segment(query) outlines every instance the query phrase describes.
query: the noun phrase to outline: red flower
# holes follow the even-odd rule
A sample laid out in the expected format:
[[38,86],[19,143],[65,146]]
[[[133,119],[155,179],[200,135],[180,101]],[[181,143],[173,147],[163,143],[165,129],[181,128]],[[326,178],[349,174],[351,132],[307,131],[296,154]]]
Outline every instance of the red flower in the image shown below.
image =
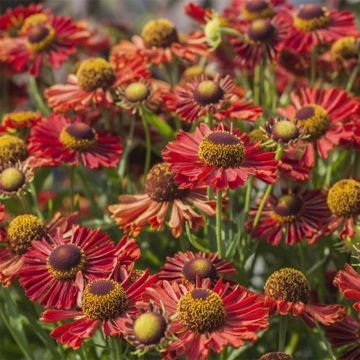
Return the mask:
[[135,81],[150,75],[141,57],[133,61],[122,62],[122,65],[117,70],[108,62],[102,58],[90,58],[81,62],[76,74],[68,74],[67,84],[53,85],[45,90],[45,97],[47,98],[49,106],[56,112],[64,112],[69,110],[84,111],[92,107],[110,107],[114,106],[113,90],[130,81]]
[[360,311],[360,276],[349,264],[345,264],[345,270],[340,270],[337,274],[333,282],[335,286],[337,286],[342,294],[347,298],[353,301],[356,301],[353,306],[354,310]]
[[[307,189],[302,192],[298,191],[291,193],[284,193],[279,197],[272,196],[268,199],[257,226],[253,231],[253,235],[258,238],[266,239],[268,243],[274,246],[278,246],[283,239],[287,245],[293,245],[305,239],[310,244],[314,244],[322,234],[322,228],[328,223],[330,215],[326,200],[325,194],[318,190],[311,190]],[[257,209],[250,210],[250,216],[256,217]],[[252,229],[252,220],[247,225],[248,229]]]
[[76,53],[77,49],[76,47],[85,43],[90,35],[88,30],[74,23],[71,18],[67,17],[57,16],[42,13],[30,16],[25,20],[21,30],[21,43],[15,43],[10,52],[12,59],[11,63],[16,71],[23,71],[28,68],[31,75],[38,77],[46,61],[48,61],[52,67],[57,68],[67,61],[70,55]]
[[159,274],[159,280],[175,281],[181,283],[193,282],[194,283],[197,277],[201,280],[207,278],[209,278],[216,282],[220,275],[235,274],[236,270],[230,263],[219,259],[218,253],[195,253],[189,251],[185,252],[176,253],[173,257],[166,257],[166,261]]
[[360,358],[360,323],[350,316],[346,316],[343,320],[332,325],[326,328],[326,335],[329,340],[331,344],[334,348],[346,347],[340,355],[339,360],[356,360]]
[[34,240],[41,240],[42,237],[54,236],[58,227],[65,237],[76,220],[76,216],[71,216],[67,218],[63,217],[60,213],[56,213],[50,223],[46,225],[43,221],[33,215],[26,214],[15,217],[8,225],[6,238],[2,239],[4,247],[0,248],[0,282],[6,287],[10,285],[16,278],[19,274],[24,264],[24,256],[31,246],[31,242]]
[[206,359],[211,349],[219,354],[227,344],[237,348],[241,347],[245,341],[255,341],[257,332],[268,327],[268,309],[258,300],[258,296],[242,289],[238,286],[231,288],[229,284],[218,280],[214,287],[210,287],[210,281],[197,282],[196,286],[192,284],[180,285],[176,282],[170,283],[166,281],[147,289],[147,293],[151,296],[157,305],[163,304],[166,312],[173,319],[170,325],[171,332],[177,337],[166,349],[169,354],[173,352],[178,356],[185,355],[189,360]]
[[137,236],[144,227],[148,224],[159,230],[163,228],[168,214],[170,213],[169,227],[171,228],[173,236],[178,238],[181,234],[184,223],[187,221],[191,229],[197,231],[200,227],[204,225],[204,218],[193,210],[192,205],[209,216],[215,215],[214,207],[216,203],[209,201],[206,191],[206,188],[202,187],[189,190],[184,190],[180,189],[174,180],[174,176],[170,171],[169,166],[165,163],[161,163],[154,166],[150,171],[147,177],[145,188],[146,193],[137,195],[121,195],[119,198],[119,204],[109,206],[109,210],[112,214],[112,217],[121,228],[126,232]]
[[282,109],[278,109],[278,112],[289,119],[304,127],[305,134],[307,134],[309,143],[306,150],[307,164],[311,167],[315,162],[314,147],[316,147],[319,154],[322,158],[326,158],[335,145],[338,145],[341,139],[344,135],[344,130],[340,123],[350,120],[359,110],[359,103],[343,90],[334,88],[323,90],[312,88],[301,88],[298,94],[292,92],[291,97],[292,104]]
[[13,132],[16,130],[24,128],[29,128],[36,124],[42,118],[40,113],[31,111],[17,111],[13,112],[7,113],[3,116],[2,122],[2,126],[1,124],[0,128],[3,131],[9,132]]
[[339,11],[322,6],[318,4],[305,4],[300,6],[296,13],[290,15],[287,11],[280,14],[293,26],[284,42],[284,46],[291,48],[298,52],[309,52],[316,46],[320,44],[329,44],[344,36],[352,35],[356,35],[357,32],[354,17],[349,11]]
[[345,147],[348,148],[353,148],[355,152],[356,151],[360,151],[360,115],[358,118],[354,119],[351,121],[344,124],[343,123],[344,132],[344,136],[341,140],[340,145]]
[[264,287],[265,295],[265,305],[270,307],[272,313],[283,315],[291,314],[296,317],[299,316],[311,327],[315,326],[317,322],[327,326],[342,320],[346,313],[344,306],[340,305],[310,304],[309,300],[311,288],[309,283],[305,276],[299,271],[292,268],[282,268],[271,275],[267,280]]
[[51,114],[48,119],[44,119],[36,124],[31,131],[29,139],[29,153],[43,162],[49,162],[49,165],[67,163],[71,165],[82,165],[89,168],[108,167],[115,167],[120,160],[122,148],[118,137],[108,136],[104,132],[99,132],[81,121],[77,117],[73,123],[68,116],[59,114]]
[[185,4],[184,10],[185,14],[200,24],[204,25],[208,19],[210,19],[213,15],[213,10],[208,8],[204,8],[198,5],[199,4],[191,3],[191,2],[186,5]]
[[58,327],[51,332],[51,336],[59,343],[66,344],[74,349],[78,349],[84,340],[91,337],[96,330],[101,327],[101,330],[104,335],[117,336],[125,334],[127,328],[126,324],[129,320],[129,316],[136,315],[138,311],[135,305],[141,298],[142,292],[156,281],[156,276],[149,276],[149,270],[146,270],[143,275],[132,283],[130,281],[131,273],[122,283],[109,279],[100,279],[94,280],[87,284],[82,295],[82,301],[81,310],[76,311],[56,310],[47,310],[41,315],[41,320],[45,322],[55,322],[73,318],[76,319],[74,321]]
[[168,162],[172,171],[176,174],[175,179],[180,185],[180,189],[193,188],[202,184],[210,185],[217,189],[229,188],[233,189],[244,184],[248,176],[252,175],[268,183],[272,183],[276,180],[277,162],[274,158],[274,152],[261,152],[259,144],[252,144],[247,134],[231,133],[217,129],[211,131],[207,125],[202,123],[196,129],[194,134],[187,133],[181,130],[178,134],[175,141],[169,143],[163,153],[164,160]]
[[39,301],[39,303],[47,308],[51,307],[67,309],[74,307],[77,303],[77,297],[83,289],[85,283],[91,280],[108,277],[115,265],[115,251],[114,244],[107,234],[98,229],[97,231],[84,227],[77,227],[72,230],[70,237],[64,238],[59,230],[54,237],[32,242],[32,248],[28,250],[24,257],[24,263],[20,275],[20,282],[27,296],[33,301]]

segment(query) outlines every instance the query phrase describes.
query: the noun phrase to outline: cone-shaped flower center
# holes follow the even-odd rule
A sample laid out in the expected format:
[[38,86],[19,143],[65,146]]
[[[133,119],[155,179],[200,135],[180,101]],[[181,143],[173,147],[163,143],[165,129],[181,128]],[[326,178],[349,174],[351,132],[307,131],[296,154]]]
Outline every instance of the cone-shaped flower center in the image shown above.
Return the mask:
[[136,82],[127,86],[125,90],[125,96],[128,101],[133,102],[139,102],[144,100],[148,97],[149,93],[149,89],[147,85],[141,82]]
[[327,203],[332,213],[333,213],[339,216],[346,216],[355,215],[360,213],[360,182],[352,179],[346,179],[338,182],[333,185],[330,189],[328,193],[327,199]]
[[224,304],[220,296],[212,290],[204,289],[194,289],[181,297],[178,304],[177,311],[179,315],[179,319],[183,326],[190,330],[201,334],[202,333],[215,331],[223,325],[226,318],[226,311],[224,307]]
[[270,1],[262,0],[248,0],[250,1],[246,1],[244,8],[243,6],[242,14],[245,19],[249,21],[250,21],[262,18],[271,17],[273,14],[273,7]]
[[119,283],[113,280],[107,280],[104,279],[100,280],[94,280],[87,285],[84,291],[82,299],[82,310],[87,317],[100,320],[113,318],[122,313],[126,310],[128,303],[125,291]]
[[299,131],[295,123],[287,120],[282,120],[276,123],[275,123],[272,129],[272,134],[275,139],[286,143],[292,140],[293,140],[297,139],[299,135]]
[[327,111],[320,106],[315,104],[311,104],[305,106],[301,108],[296,112],[295,117],[296,124],[302,125],[306,134],[313,138],[317,138],[325,133],[329,126],[329,119]]
[[8,235],[10,247],[13,253],[17,254],[21,254],[25,253],[28,248],[33,240],[40,240],[46,233],[46,227],[42,220],[35,216],[28,214],[20,215],[16,217],[9,223],[8,230]]
[[212,165],[218,167],[222,167],[227,168],[240,166],[245,158],[245,147],[242,141],[236,136],[228,132],[222,131],[214,132],[203,138],[199,146],[198,154],[201,161],[207,165]]
[[178,34],[176,29],[173,23],[166,19],[160,18],[162,19],[152,20],[150,21],[143,27],[141,35],[144,41],[146,47],[150,48],[152,47],[165,48],[169,46],[173,43],[178,41]]
[[49,271],[56,279],[61,280],[65,280],[74,278],[78,272],[84,269],[86,260],[85,256],[82,250],[73,244],[64,244],[55,248],[50,254],[48,260],[48,267]]
[[310,293],[310,285],[303,273],[295,269],[291,268],[282,268],[271,275],[267,280],[264,287],[265,293],[268,296],[277,300],[284,300],[290,302],[298,302],[300,301],[304,303],[308,301]]
[[4,170],[0,172],[0,189],[10,192],[15,192],[18,190],[25,184],[26,178],[25,174],[22,171],[15,167],[9,167],[4,169]]
[[183,267],[183,273],[186,279],[191,282],[195,282],[197,276],[201,279],[208,278],[215,279],[216,277],[216,270],[213,264],[209,259],[205,258],[196,258],[187,262]]
[[329,12],[326,7],[323,7],[317,4],[304,4],[306,5],[301,5],[295,17],[294,21],[294,25],[299,29],[303,31],[310,31],[322,28],[326,26],[330,20],[330,16]]
[[19,138],[15,136],[9,135],[0,136],[0,162],[15,162],[23,160],[26,158],[27,152],[26,147],[23,141]]
[[145,192],[154,200],[158,202],[169,201],[179,198],[183,197],[187,194],[187,190],[179,190],[178,186],[174,180],[174,175],[171,171],[169,165],[165,163],[159,163],[152,167],[147,176],[145,187]]
[[269,42],[274,39],[276,31],[270,19],[257,19],[252,22],[249,27],[248,32],[248,36],[251,41],[260,43],[265,42]]
[[215,82],[211,80],[205,80],[200,82],[194,91],[193,95],[196,102],[200,104],[205,106],[206,105],[218,103],[223,97],[224,93],[221,87]]
[[284,195],[279,198],[272,214],[272,217],[277,221],[282,223],[291,222],[295,221],[302,208],[303,203],[300,197],[293,195]]
[[135,321],[134,324],[134,328],[133,328],[136,339],[142,344],[147,345],[151,345],[159,343],[161,339],[164,335],[167,327],[166,319],[160,314],[153,312],[142,313]]
[[346,60],[354,58],[356,58],[360,50],[358,40],[353,36],[347,36],[341,38],[334,42],[332,46],[331,47],[331,52],[336,58]]
[[85,91],[93,91],[99,88],[107,89],[114,83],[115,79],[115,72],[110,63],[102,58],[93,58],[82,61],[77,71],[77,75],[79,86]]
[[52,43],[55,38],[55,30],[49,25],[42,24],[32,25],[28,32],[27,39],[28,46],[29,46],[32,50],[37,52],[45,49]]
[[67,126],[61,131],[60,136],[60,141],[66,148],[74,150],[87,150],[93,147],[96,143],[97,139],[97,135],[94,129],[84,123],[75,123]]
[[12,120],[14,122],[18,124],[25,124],[32,120],[36,119],[38,117],[38,113],[37,112],[27,111],[17,111],[19,112],[14,112],[8,113],[3,116],[2,123],[4,123],[8,120]]
[[265,354],[260,357],[259,360],[294,360],[294,358],[286,353],[282,352],[272,352]]

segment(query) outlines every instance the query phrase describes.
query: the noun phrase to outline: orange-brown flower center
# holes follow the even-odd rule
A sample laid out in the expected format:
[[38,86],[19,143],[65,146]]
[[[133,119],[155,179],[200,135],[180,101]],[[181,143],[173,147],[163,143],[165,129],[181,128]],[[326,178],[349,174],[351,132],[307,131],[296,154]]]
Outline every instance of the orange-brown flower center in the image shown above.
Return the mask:
[[298,216],[302,209],[303,203],[302,199],[298,196],[288,194],[290,195],[284,195],[279,198],[276,205],[273,210],[272,217],[278,221],[283,223],[286,222],[293,222]]
[[78,123],[71,124],[67,126],[61,131],[60,136],[60,141],[63,145],[69,149],[76,150],[87,150],[91,148],[96,144],[97,140],[97,134],[94,129],[87,125],[88,124],[78,122]]
[[183,273],[186,279],[191,282],[195,282],[197,276],[201,279],[208,278],[215,279],[216,277],[216,269],[213,264],[209,259],[205,258],[196,258],[187,262],[183,267]]
[[173,23],[166,19],[161,19],[151,20],[144,26],[141,34],[144,41],[146,47],[150,48],[152,47],[165,48],[169,46],[173,43],[178,41],[178,34],[176,29]]
[[330,20],[330,16],[329,12],[326,7],[323,7],[317,4],[305,4],[300,7],[295,17],[294,21],[294,25],[299,29],[305,31],[310,31],[322,28],[326,26]]
[[243,8],[242,13],[243,17],[247,20],[250,21],[262,18],[271,17],[273,14],[273,7],[271,3],[271,2],[264,0],[250,0],[245,3],[245,5]]
[[270,19],[257,19],[252,22],[249,27],[248,32],[248,36],[251,41],[261,43],[268,42],[274,39],[274,38],[276,31]]

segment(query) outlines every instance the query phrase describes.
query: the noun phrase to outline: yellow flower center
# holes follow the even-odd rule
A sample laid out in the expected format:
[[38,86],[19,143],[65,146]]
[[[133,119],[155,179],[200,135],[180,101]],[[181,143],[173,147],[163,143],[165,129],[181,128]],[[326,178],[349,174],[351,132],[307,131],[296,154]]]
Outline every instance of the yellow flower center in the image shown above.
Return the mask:
[[45,49],[52,43],[55,38],[56,34],[54,29],[49,25],[35,25],[30,28],[27,38],[27,43],[28,47],[32,49],[35,52],[39,52]]
[[153,312],[148,312],[140,315],[135,321],[133,331],[134,329],[135,338],[142,344],[147,345],[151,345],[159,343],[161,339],[164,335],[167,327],[166,319],[160,314]]
[[185,81],[190,81],[199,76],[206,73],[206,71],[204,67],[199,65],[195,65],[189,67],[184,70],[183,77]]
[[219,295],[212,290],[204,289],[195,289],[185,294],[180,299],[177,308],[178,317],[182,325],[189,330],[196,332],[200,334],[208,332],[212,332],[218,330],[224,323],[226,319],[226,312],[223,301]]
[[90,149],[96,144],[97,140],[97,133],[91,127],[84,123],[75,123],[65,127],[60,134],[60,142],[67,148],[72,150],[83,151]]
[[47,232],[46,227],[42,220],[35,216],[28,214],[20,215],[16,217],[9,223],[8,230],[8,235],[10,247],[12,251],[16,254],[21,254],[25,253],[28,248],[33,240],[40,240]]
[[352,179],[344,179],[334,184],[330,189],[327,196],[327,203],[332,213],[333,213],[339,216],[346,216],[355,215],[360,213],[360,182]]
[[145,186],[145,192],[154,200],[158,202],[169,201],[180,198],[184,197],[189,192],[186,190],[180,190],[178,186],[174,180],[174,175],[171,171],[169,165],[166,163],[160,163],[155,165],[154,165],[147,175]]
[[169,46],[173,43],[178,41],[178,34],[176,29],[173,23],[166,19],[160,18],[162,19],[152,20],[150,21],[143,27],[141,35],[144,41],[146,47],[150,48],[153,47],[161,48],[165,48]]
[[265,295],[273,298],[279,300],[284,300],[290,302],[298,302],[300,301],[304,303],[308,301],[310,294],[310,285],[308,281],[303,273],[295,269],[291,268],[282,268],[271,275],[267,280],[264,287]]
[[302,125],[304,128],[304,132],[308,135],[313,139],[317,138],[324,134],[327,130],[329,126],[329,119],[327,111],[320,106],[315,104],[311,104],[303,107],[296,112],[295,117],[295,121],[296,125]]
[[82,61],[77,71],[78,84],[82,90],[90,92],[95,90],[99,88],[103,89],[107,89],[114,83],[115,79],[115,72],[110,63],[102,58],[93,58]]
[[20,161],[25,159],[27,155],[26,147],[23,141],[19,138],[15,136],[9,135],[0,136],[0,163],[9,162],[15,162]]
[[295,195],[282,195],[277,201],[277,203],[272,213],[272,217],[278,222],[283,223],[289,223],[295,221],[302,208],[302,202],[301,198]]
[[250,0],[245,2],[245,4],[242,10],[242,14],[245,19],[249,21],[253,21],[254,20],[263,18],[272,17],[274,13],[273,6],[270,1],[262,0]]
[[7,168],[6,168],[0,172],[0,186],[1,190],[9,192],[15,192],[18,190],[25,184],[26,178],[25,174],[19,169],[15,167],[9,167]]
[[236,136],[228,132],[222,131],[214,132],[203,138],[200,144],[198,154],[200,159],[204,164],[227,168],[236,167],[241,165],[245,156],[245,147],[242,141]]
[[128,101],[133,102],[140,102],[144,100],[148,97],[150,91],[149,87],[145,84],[141,82],[136,82],[127,86],[125,90],[125,96]]
[[193,95],[195,100],[195,101],[204,106],[206,105],[218,103],[223,97],[224,93],[221,87],[215,82],[211,80],[205,80],[200,82],[194,91]]
[[209,259],[205,258],[196,258],[189,261],[183,266],[183,270],[182,271],[186,279],[191,282],[195,282],[197,276],[201,279],[208,278],[215,279],[216,277],[216,270],[213,264]]
[[25,124],[37,118],[40,115],[36,112],[28,111],[21,111],[17,112],[13,112],[5,114],[2,119],[2,124],[6,123],[6,121],[11,120],[16,123],[20,125],[21,124]]
[[346,60],[353,58],[356,58],[359,52],[359,44],[357,40],[354,36],[345,36],[335,41],[331,47],[331,52],[335,58]]
[[107,280],[94,280],[87,285],[84,291],[82,299],[82,310],[86,317],[93,319],[104,320],[113,318],[121,314],[126,310],[128,303],[125,291],[119,283],[113,280]]
[[272,129],[272,134],[276,140],[280,140],[286,143],[292,140],[295,140],[299,135],[299,131],[295,123],[287,120],[281,120],[274,124],[273,128]]
[[39,14],[34,14],[26,18],[23,23],[21,30],[22,33],[25,34],[29,31],[32,26],[40,25],[45,24],[49,22],[49,18],[47,14],[41,13],[37,13]]
[[330,19],[330,14],[327,8],[321,6],[317,4],[304,4],[306,5],[301,5],[295,17],[294,22],[295,27],[301,30],[306,32],[323,28],[327,25]]
[[251,41],[255,43],[263,43],[272,41],[274,39],[276,31],[270,20],[271,19],[257,19],[252,22],[249,27],[248,32],[248,36]]
[[80,248],[73,244],[63,244],[55,248],[50,254],[48,258],[48,270],[56,279],[61,280],[66,280],[74,278],[76,276],[77,272],[85,269],[86,259],[84,252]]

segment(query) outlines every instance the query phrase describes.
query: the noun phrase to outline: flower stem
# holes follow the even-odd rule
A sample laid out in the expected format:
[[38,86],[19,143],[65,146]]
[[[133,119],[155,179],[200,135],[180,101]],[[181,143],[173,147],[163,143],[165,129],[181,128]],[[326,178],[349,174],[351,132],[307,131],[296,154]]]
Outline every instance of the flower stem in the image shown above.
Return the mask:
[[46,105],[45,105],[41,95],[38,88],[36,78],[30,75],[29,80],[29,92],[32,96],[37,108],[44,116],[48,116],[50,112]]
[[261,69],[261,65],[256,65],[254,72],[254,87],[253,91],[254,95],[254,103],[255,105],[259,105],[260,103],[260,83]]
[[315,84],[316,78],[316,70],[317,62],[316,64],[317,58],[317,46],[314,46],[311,53],[311,67],[310,80],[310,84],[313,86]]
[[146,154],[144,170],[145,177],[148,172],[150,167],[151,157],[151,139],[149,126],[145,115],[143,111],[141,111],[141,116],[144,129],[145,133],[146,149]]
[[70,169],[70,189],[71,207],[71,212],[73,212],[75,207],[74,191],[75,181],[75,174],[76,168],[73,166],[71,166]]
[[209,127],[211,129],[213,125],[212,114],[213,113],[209,112],[206,114],[205,121],[205,122]]
[[222,243],[222,191],[218,189],[216,200],[216,234],[217,250],[220,258],[223,258]]
[[244,222],[246,221],[250,208],[251,197],[252,187],[253,178],[250,176],[248,179],[246,186],[245,202],[244,209]]
[[130,128],[125,147],[123,152],[121,161],[119,167],[118,173],[120,178],[123,178],[125,174],[128,156],[132,148],[133,142],[133,138],[135,126],[135,117],[131,117],[130,122]]
[[286,315],[282,315],[280,316],[279,333],[279,352],[283,352],[285,348],[286,338],[287,320],[288,319]]
[[351,73],[348,81],[345,88],[347,90],[345,91],[351,92],[353,85],[355,81],[360,70],[360,54],[358,58],[357,64],[354,68]]

